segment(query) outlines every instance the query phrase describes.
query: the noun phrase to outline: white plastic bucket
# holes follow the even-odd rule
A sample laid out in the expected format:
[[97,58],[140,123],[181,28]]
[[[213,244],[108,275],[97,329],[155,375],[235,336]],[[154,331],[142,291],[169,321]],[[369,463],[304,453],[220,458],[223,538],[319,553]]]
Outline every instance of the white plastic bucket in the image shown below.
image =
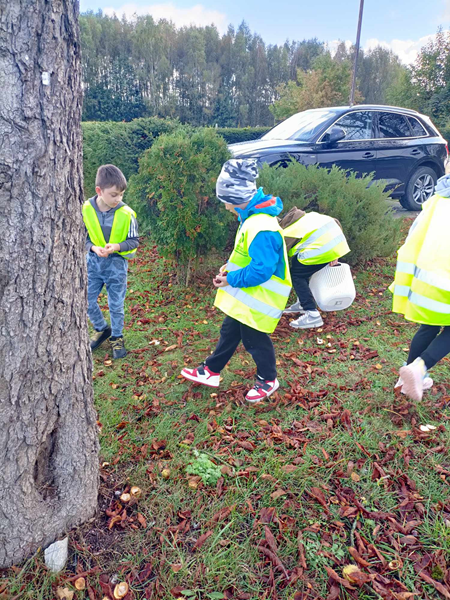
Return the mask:
[[319,271],[312,275],[309,285],[312,293],[318,306],[322,311],[326,312],[343,310],[351,306],[356,296],[356,292],[349,264],[339,263],[335,266],[328,265]]

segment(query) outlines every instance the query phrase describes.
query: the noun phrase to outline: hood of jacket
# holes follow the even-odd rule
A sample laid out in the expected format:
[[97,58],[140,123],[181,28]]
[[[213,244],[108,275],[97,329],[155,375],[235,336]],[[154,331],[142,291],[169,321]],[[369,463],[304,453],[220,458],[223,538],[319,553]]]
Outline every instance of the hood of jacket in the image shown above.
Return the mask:
[[450,197],[450,174],[447,174],[439,179],[437,182],[435,189],[435,193],[443,197]]
[[265,214],[276,217],[283,211],[283,204],[280,198],[270,195],[265,195],[262,187],[260,188],[244,210],[238,207],[234,208],[238,214],[239,220],[242,223],[249,217],[256,214]]

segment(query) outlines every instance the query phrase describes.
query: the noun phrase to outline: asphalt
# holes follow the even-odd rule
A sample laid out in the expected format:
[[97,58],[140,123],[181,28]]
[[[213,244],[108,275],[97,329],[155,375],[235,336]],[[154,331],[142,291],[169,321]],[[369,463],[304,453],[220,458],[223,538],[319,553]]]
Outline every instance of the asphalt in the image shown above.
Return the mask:
[[420,211],[409,211],[403,208],[398,201],[394,200],[388,200],[387,203],[393,210],[394,214],[393,213],[394,218],[412,218],[412,219],[416,218]]

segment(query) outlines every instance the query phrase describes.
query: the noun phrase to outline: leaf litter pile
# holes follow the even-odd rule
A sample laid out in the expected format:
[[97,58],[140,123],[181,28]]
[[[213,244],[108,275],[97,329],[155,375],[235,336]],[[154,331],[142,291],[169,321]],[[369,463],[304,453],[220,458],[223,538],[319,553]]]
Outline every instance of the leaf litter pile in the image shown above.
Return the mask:
[[321,330],[293,331],[284,316],[273,336],[281,386],[270,402],[250,407],[243,400],[256,372],[250,357],[241,347],[224,372],[218,390],[191,385],[178,375],[184,365],[197,366],[214,348],[223,316],[212,307],[214,293],[209,284],[217,264],[206,266],[189,289],[178,288],[167,264],[147,243],[132,266],[127,300],[126,341],[130,352],[124,361],[113,363],[106,343],[94,357],[94,382],[102,448],[101,481],[98,515],[90,522],[70,534],[70,560],[64,573],[50,577],[39,554],[23,566],[0,573],[0,599],[163,599],[320,600],[381,598],[391,600],[450,598],[450,494],[449,420],[450,386],[447,358],[432,372],[436,384],[419,405],[411,404],[394,386],[399,368],[407,355],[408,344],[416,328],[390,312],[390,296],[386,289],[393,277],[394,261],[374,261],[357,274],[358,301],[346,312],[326,314]]

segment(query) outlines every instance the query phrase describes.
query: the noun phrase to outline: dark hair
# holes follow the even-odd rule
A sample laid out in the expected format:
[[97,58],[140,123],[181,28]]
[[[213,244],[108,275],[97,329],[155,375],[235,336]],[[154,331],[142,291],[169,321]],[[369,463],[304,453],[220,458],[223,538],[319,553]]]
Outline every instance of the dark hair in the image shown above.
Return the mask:
[[111,164],[110,164],[100,166],[97,172],[96,176],[95,185],[103,190],[104,189],[111,188],[115,186],[119,191],[123,192],[127,186],[127,182],[125,177],[119,168]]

